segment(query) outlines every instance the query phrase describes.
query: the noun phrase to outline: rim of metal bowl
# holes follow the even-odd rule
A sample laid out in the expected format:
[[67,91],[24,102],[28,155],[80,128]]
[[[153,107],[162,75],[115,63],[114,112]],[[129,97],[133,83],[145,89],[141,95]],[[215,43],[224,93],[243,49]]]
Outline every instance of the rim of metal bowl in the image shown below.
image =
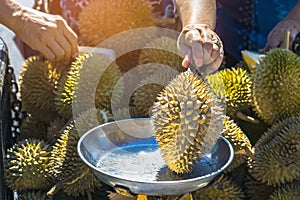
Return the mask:
[[86,137],[92,132],[96,129],[98,129],[104,126],[107,126],[111,124],[120,123],[128,121],[138,120],[139,121],[150,121],[151,123],[152,119],[150,118],[132,118],[128,119],[124,119],[106,123],[95,127],[84,133],[79,140],[77,146],[77,151],[81,159],[90,167],[94,170],[98,172],[112,177],[116,179],[119,179],[132,182],[141,183],[148,183],[153,184],[157,183],[162,184],[176,184],[192,182],[202,180],[209,177],[218,175],[222,172],[230,165],[233,160],[234,156],[234,151],[232,146],[228,140],[223,136],[220,136],[220,140],[221,138],[227,145],[229,149],[229,157],[225,164],[222,167],[215,171],[206,175],[188,179],[181,180],[167,181],[139,181],[127,179],[125,179],[105,173],[105,172],[101,171],[101,169],[93,165],[85,159],[80,150],[80,146],[85,137]]

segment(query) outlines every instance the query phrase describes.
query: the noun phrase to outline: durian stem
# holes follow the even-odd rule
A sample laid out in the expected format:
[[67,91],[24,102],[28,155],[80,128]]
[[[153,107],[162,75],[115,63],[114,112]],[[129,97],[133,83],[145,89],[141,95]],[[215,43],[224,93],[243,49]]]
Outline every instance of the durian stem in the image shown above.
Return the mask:
[[87,192],[87,196],[88,200],[93,200],[91,192]]
[[250,122],[254,124],[258,124],[259,122],[260,121],[252,117],[247,115],[240,111],[237,111],[235,115],[235,117],[244,121]]
[[289,49],[290,37],[290,31],[286,30],[284,32],[284,38],[282,48],[283,46],[283,48],[288,50]]
[[55,184],[47,193],[47,197],[52,199],[57,192],[62,188],[62,186],[61,182],[59,182]]

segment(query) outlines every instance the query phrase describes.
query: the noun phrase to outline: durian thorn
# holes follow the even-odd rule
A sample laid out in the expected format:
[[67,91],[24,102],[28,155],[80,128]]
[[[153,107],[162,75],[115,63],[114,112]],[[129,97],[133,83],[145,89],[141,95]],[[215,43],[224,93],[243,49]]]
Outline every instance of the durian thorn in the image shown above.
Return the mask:
[[87,191],[89,192],[86,193],[87,195],[88,200],[93,200],[91,192]]
[[90,172],[88,167],[85,172],[80,175],[82,176],[78,176],[78,177],[74,179],[69,182],[65,183],[67,185],[71,185],[77,182],[77,181],[81,179]]
[[60,191],[61,187],[62,189],[62,185],[61,182],[59,182],[55,184],[47,193],[47,197],[52,199],[57,192]]
[[247,115],[240,111],[238,111],[235,113],[235,117],[244,121],[249,122],[254,124],[258,124],[259,122],[260,121],[252,117]]

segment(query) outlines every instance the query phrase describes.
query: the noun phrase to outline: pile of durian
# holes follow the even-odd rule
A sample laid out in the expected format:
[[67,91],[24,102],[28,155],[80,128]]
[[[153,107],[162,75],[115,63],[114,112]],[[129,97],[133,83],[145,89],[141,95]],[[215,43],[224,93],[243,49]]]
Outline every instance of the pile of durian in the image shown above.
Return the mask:
[[[243,61],[235,66],[230,66],[206,77],[199,76],[181,67],[182,58],[177,53],[176,39],[166,37],[145,38],[145,48],[123,55],[112,62],[105,55],[84,53],[75,58],[69,65],[56,62],[50,62],[39,56],[33,56],[26,59],[19,76],[20,97],[24,114],[17,143],[8,149],[4,162],[5,180],[9,188],[17,192],[19,200],[70,199],[115,199],[117,194],[107,197],[107,186],[99,180],[78,156],[76,146],[81,135],[95,126],[112,121],[124,115],[122,107],[114,113],[111,99],[122,102],[123,98],[122,90],[126,90],[126,83],[121,85],[116,93],[116,86],[127,71],[139,65],[144,65],[137,76],[147,73],[147,78],[140,80],[140,84],[133,93],[129,101],[130,117],[152,117],[155,130],[154,135],[169,169],[178,175],[191,172],[196,161],[212,149],[220,135],[228,139],[232,145],[235,153],[233,162],[220,177],[208,186],[193,192],[192,196],[194,200],[207,199],[298,199],[300,193],[300,58],[292,52],[284,49],[271,49],[256,66],[249,68]],[[151,8],[147,0],[139,1],[130,0],[126,4],[121,1],[95,0],[82,10],[79,17],[80,45],[95,46],[111,36],[123,31],[152,25]],[[155,70],[162,65],[169,66],[171,70]],[[124,46],[132,45],[129,39]],[[120,48],[120,44],[111,44]],[[134,10],[140,12],[124,12]]]

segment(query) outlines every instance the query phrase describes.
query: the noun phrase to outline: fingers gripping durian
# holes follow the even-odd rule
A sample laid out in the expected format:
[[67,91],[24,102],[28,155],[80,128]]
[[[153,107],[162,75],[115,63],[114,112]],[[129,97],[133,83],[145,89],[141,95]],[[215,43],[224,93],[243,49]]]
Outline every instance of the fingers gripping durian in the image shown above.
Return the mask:
[[5,180],[7,184],[11,189],[19,191],[31,189],[48,189],[51,185],[53,180],[49,172],[50,172],[50,146],[41,140],[29,139],[25,139],[15,144],[12,148],[8,149],[7,154],[5,160]]
[[156,101],[153,106],[152,115],[153,123],[155,131],[155,137],[162,152],[162,155],[170,169],[177,173],[183,173],[191,171],[194,164],[202,155],[209,152],[215,144],[221,133],[224,125],[222,123],[224,118],[223,111],[225,111],[203,80],[195,75],[189,70],[175,77],[164,89],[158,96]]
[[[276,123],[274,128],[267,131],[257,143],[255,146],[255,152],[254,159],[252,164],[252,168],[249,170],[252,176],[258,180],[263,182],[269,185],[273,185],[275,186],[289,182],[300,178],[300,130],[300,118],[288,118],[284,120]],[[286,124],[286,126],[282,126],[281,123]]]
[[255,110],[259,116],[269,124],[271,124],[278,120],[291,116],[299,116],[300,104],[300,57],[296,54],[290,51],[283,49],[272,49],[261,59],[258,65],[253,72],[253,101]]

